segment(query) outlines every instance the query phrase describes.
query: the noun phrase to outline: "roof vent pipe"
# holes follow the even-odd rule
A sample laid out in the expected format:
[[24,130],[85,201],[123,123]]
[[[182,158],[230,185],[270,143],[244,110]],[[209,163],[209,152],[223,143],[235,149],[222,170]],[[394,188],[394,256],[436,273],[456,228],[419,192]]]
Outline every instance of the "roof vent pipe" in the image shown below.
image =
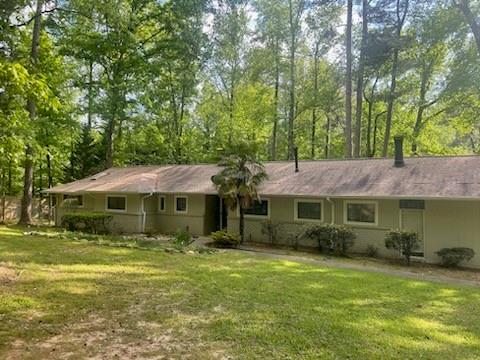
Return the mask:
[[298,159],[298,147],[296,146],[295,145],[293,150],[294,152],[295,168],[295,172],[299,172]]
[[398,135],[394,137],[395,151],[394,167],[402,167],[406,164],[404,163],[403,150],[403,137],[402,135]]

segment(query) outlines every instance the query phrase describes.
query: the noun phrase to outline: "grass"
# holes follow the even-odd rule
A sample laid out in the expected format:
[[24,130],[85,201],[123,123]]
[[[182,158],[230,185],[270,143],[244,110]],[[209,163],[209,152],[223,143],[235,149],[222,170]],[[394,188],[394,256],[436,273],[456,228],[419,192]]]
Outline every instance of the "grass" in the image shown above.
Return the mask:
[[40,235],[24,236],[21,228],[0,227],[0,358],[26,359],[51,358],[124,358],[141,357],[209,359],[215,358],[264,359],[364,359],[418,359],[480,359],[480,293],[478,289],[414,281],[392,276],[320,267],[277,260],[271,260],[228,251],[211,254],[187,253],[169,253],[131,248],[100,246],[93,243]]

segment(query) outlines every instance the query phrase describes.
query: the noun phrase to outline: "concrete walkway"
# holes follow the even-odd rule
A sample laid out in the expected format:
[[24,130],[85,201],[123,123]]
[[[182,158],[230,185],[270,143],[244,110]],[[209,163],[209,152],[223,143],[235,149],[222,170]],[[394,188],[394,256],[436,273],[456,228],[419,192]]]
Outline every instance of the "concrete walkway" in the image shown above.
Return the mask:
[[343,261],[338,258],[318,258],[286,254],[279,253],[279,251],[247,246],[243,246],[232,251],[247,253],[259,257],[289,261],[327,267],[353,270],[397,276],[417,280],[428,281],[452,285],[460,285],[476,287],[480,287],[480,282],[466,279],[454,278],[437,274],[437,275],[421,273],[407,270],[401,270],[385,267],[377,267],[372,265],[362,264],[360,260],[356,263],[355,261]]

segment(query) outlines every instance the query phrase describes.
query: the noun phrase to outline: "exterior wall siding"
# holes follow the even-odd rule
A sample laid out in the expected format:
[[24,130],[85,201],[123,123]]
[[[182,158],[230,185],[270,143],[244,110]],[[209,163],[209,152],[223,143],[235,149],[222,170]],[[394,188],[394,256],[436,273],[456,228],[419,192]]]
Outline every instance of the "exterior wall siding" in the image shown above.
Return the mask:
[[[425,201],[424,219],[424,258],[426,262],[438,263],[440,259],[435,252],[446,247],[465,247],[472,248],[475,252],[475,257],[465,265],[472,267],[480,267],[480,201],[429,200]],[[361,253],[365,252],[370,244],[377,249],[380,256],[389,257],[399,257],[399,252],[386,249],[384,243],[385,233],[391,229],[400,228],[400,211],[398,199],[387,200],[378,198],[378,225],[350,225],[357,235],[352,252]],[[269,220],[276,222],[281,222],[282,226],[279,234],[278,243],[288,245],[292,244],[293,235],[301,230],[302,223],[294,220],[294,197],[264,197],[271,201]],[[267,235],[262,234],[262,222],[268,219],[253,218],[245,217],[245,234],[247,240],[268,243]],[[334,224],[345,224],[344,213],[345,199],[330,199],[334,204]],[[238,212],[229,212],[228,227],[229,231],[238,232]],[[332,205],[324,198],[324,224],[332,221]],[[317,247],[316,243],[304,240],[298,245],[309,247]]]
[[438,262],[439,258],[435,252],[443,248],[456,247],[465,247],[472,248],[475,252],[475,256],[466,266],[480,267],[480,201],[455,201],[431,200],[426,201],[425,220],[425,259],[429,262]]
[[[181,230],[187,230],[194,235],[204,235],[205,200],[206,196],[202,194],[182,194],[158,194],[164,196],[165,196],[166,208],[164,212],[158,212],[156,218],[156,230],[162,233],[172,233]],[[187,213],[175,213],[175,196],[186,196],[188,198]]]
[[136,233],[141,232],[142,226],[142,213],[140,207],[142,195],[140,194],[130,194],[126,195],[126,211],[122,212],[106,210],[106,199],[107,195],[122,195],[113,193],[111,194],[87,194],[83,195],[83,206],[75,208],[67,208],[62,206],[63,196],[62,194],[57,195],[57,205],[55,208],[55,224],[60,227],[61,223],[61,219],[64,214],[74,212],[88,212],[90,211],[110,213],[113,217],[110,226],[113,233]]
[[[446,247],[465,247],[472,248],[476,255],[466,266],[480,267],[480,201],[429,200],[425,201],[424,219],[424,245],[425,261],[434,263],[440,261],[435,252]],[[145,230],[163,233],[172,233],[180,229],[188,229],[193,235],[206,235],[210,232],[211,214],[206,214],[207,196],[202,194],[188,194],[188,211],[184,214],[175,212],[175,196],[185,196],[181,194],[155,194],[144,199],[145,219]],[[245,226],[246,240],[268,243],[268,236],[262,233],[262,223],[266,220],[281,223],[277,243],[287,245],[292,245],[294,237],[304,225],[312,224],[312,222],[295,221],[294,214],[295,199],[302,199],[302,197],[271,197],[263,197],[270,201],[270,213],[268,218],[246,217]],[[398,200],[378,199],[378,225],[351,225],[357,236],[352,252],[363,253],[369,245],[376,247],[380,256],[399,257],[398,252],[386,249],[384,245],[385,233],[391,229],[400,227],[400,209]],[[140,232],[142,228],[142,214],[141,207],[143,194],[128,194],[127,199],[127,210],[123,212],[110,212],[113,216],[111,227],[116,232]],[[105,212],[106,194],[84,194],[83,207],[76,209],[68,209],[61,206],[63,195],[57,194],[57,205],[54,211],[56,225],[60,225],[63,214],[74,211],[94,211]],[[323,201],[323,223],[344,224],[344,212],[345,200],[337,198],[332,199],[303,197],[309,200],[317,199]],[[238,212],[228,211],[228,231],[238,232]],[[306,247],[317,247],[317,243],[304,239],[298,245]],[[159,196],[165,196],[165,212],[159,211]]]

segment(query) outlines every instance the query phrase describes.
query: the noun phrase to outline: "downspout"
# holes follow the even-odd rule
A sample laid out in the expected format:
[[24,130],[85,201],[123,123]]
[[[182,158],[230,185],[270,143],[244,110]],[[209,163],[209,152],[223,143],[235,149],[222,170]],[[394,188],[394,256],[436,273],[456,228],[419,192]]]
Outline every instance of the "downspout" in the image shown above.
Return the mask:
[[141,202],[142,224],[141,222],[141,233],[144,233],[145,229],[146,219],[146,213],[144,207],[144,200],[147,198],[152,196],[153,194],[152,192],[142,197]]
[[331,206],[331,223],[332,225],[335,224],[335,205],[334,201],[332,201],[330,197],[327,197],[326,199],[329,203]]

